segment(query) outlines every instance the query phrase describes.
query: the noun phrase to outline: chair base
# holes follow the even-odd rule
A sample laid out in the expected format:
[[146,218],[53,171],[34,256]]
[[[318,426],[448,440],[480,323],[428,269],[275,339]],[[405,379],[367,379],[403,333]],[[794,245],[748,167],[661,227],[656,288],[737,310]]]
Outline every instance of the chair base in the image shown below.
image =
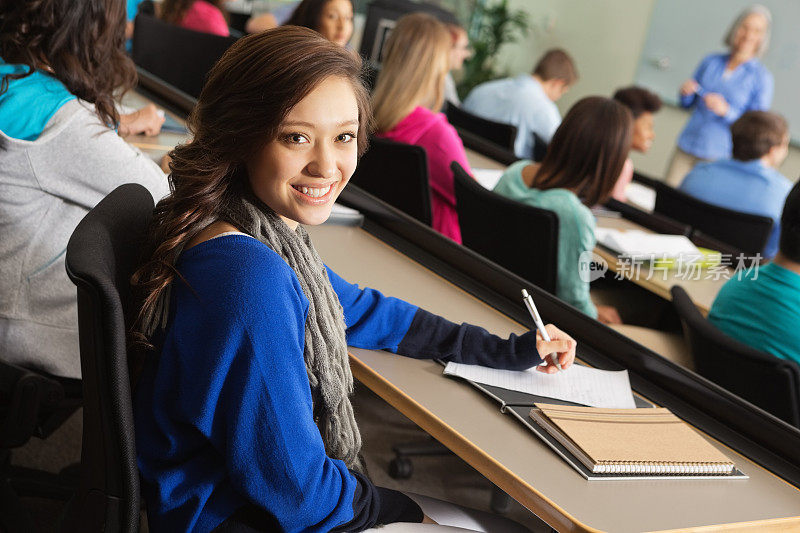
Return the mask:
[[392,447],[395,454],[395,458],[389,462],[388,472],[391,477],[395,479],[409,479],[413,473],[413,464],[410,457],[417,456],[446,455],[452,454],[451,451],[432,437],[428,437],[425,441],[417,441],[398,444]]
[[0,530],[4,533],[28,533],[34,530],[34,524],[30,512],[19,499],[23,497],[35,497],[56,500],[66,501],[71,498],[77,486],[79,465],[75,464],[67,467],[58,473],[53,473],[9,464],[11,455],[7,449],[0,453]]

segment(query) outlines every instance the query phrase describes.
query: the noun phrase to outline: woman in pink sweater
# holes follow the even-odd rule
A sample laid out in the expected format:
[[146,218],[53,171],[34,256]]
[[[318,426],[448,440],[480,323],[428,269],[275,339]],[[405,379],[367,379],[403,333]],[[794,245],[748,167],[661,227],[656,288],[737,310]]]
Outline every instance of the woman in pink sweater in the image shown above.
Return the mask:
[[162,20],[191,30],[229,37],[230,31],[221,7],[227,0],[162,0],[160,15]]
[[434,229],[460,243],[461,237],[455,205],[454,178],[450,166],[452,161],[458,162],[467,172],[471,171],[461,139],[442,113],[437,111],[442,107],[444,95],[444,80],[449,68],[451,38],[444,25],[430,15],[416,13],[400,18],[386,44],[384,61],[373,96],[375,122],[378,135],[395,141],[422,146],[427,151],[432,210],[432,220]]

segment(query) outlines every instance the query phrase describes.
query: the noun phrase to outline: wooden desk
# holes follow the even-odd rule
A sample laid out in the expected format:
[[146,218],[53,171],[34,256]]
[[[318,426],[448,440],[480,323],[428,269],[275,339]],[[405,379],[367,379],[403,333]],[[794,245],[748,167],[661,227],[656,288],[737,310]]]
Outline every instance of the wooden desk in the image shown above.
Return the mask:
[[[722,276],[717,279],[705,279],[708,273],[705,269],[700,272],[700,279],[679,279],[677,270],[670,270],[666,272],[658,270],[654,271],[648,280],[648,268],[642,268],[637,276],[634,270],[620,268],[615,254],[600,246],[596,246],[594,252],[601,257],[608,263],[610,271],[623,276],[627,279],[666,300],[671,301],[670,288],[676,285],[683,287],[687,292],[694,303],[703,314],[707,314],[717,294],[726,281],[726,277]],[[620,218],[597,217],[597,227],[625,230],[637,229],[644,231],[649,231],[630,221]]]
[[[726,449],[738,466],[750,476],[750,480],[708,481],[586,481],[520,424],[508,415],[500,415],[498,405],[463,383],[441,376],[442,366],[430,361],[419,361],[381,352],[351,349],[354,376],[452,450],[507,493],[559,531],[656,531],[726,524],[716,529],[787,530],[800,527],[800,491],[742,456]],[[320,226],[308,229],[324,261],[347,280],[381,290],[385,294],[403,298],[454,321],[476,323],[499,335],[524,332],[525,328],[363,230],[350,227]]]

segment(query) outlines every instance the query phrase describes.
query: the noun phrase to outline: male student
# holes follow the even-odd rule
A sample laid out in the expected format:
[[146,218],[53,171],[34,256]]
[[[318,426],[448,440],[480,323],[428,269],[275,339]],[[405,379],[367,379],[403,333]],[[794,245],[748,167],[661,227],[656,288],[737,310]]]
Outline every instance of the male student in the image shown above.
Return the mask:
[[462,106],[467,111],[481,117],[499,122],[516,125],[518,131],[514,149],[517,157],[529,159],[533,157],[534,132],[548,144],[561,121],[561,117],[555,103],[578,79],[577,70],[571,57],[562,49],[553,49],[548,51],[541,57],[532,74],[523,74],[517,77],[490,81],[477,86],[469,93]]
[[781,226],[779,251],[772,262],[758,269],[754,268],[740,278],[734,276],[722,287],[711,308],[708,317],[713,324],[726,334],[748,345],[781,358],[800,362],[800,184],[796,184],[787,196],[781,219]]
[[787,121],[776,113],[761,111],[751,111],[742,115],[731,127],[733,146],[733,158],[697,165],[684,179],[679,189],[705,202],[742,212],[771,217],[774,221],[773,229],[762,255],[770,259],[777,251],[780,232],[780,217],[785,198],[792,186],[791,182],[776,170],[787,156],[789,139]]

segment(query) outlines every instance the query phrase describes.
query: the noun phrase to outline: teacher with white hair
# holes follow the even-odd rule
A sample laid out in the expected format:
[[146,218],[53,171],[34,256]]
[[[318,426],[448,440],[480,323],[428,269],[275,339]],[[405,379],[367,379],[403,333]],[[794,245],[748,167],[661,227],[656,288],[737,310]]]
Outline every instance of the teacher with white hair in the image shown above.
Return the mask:
[[680,105],[694,110],[681,134],[665,181],[676,187],[697,162],[730,158],[732,145],[730,127],[744,112],[755,110],[769,110],[772,101],[774,88],[773,76],[759,59],[766,52],[769,42],[772,17],[770,11],[762,5],[753,5],[742,12],[733,23],[724,40],[729,49],[728,53],[710,54],[703,59],[690,79],[680,86]]

